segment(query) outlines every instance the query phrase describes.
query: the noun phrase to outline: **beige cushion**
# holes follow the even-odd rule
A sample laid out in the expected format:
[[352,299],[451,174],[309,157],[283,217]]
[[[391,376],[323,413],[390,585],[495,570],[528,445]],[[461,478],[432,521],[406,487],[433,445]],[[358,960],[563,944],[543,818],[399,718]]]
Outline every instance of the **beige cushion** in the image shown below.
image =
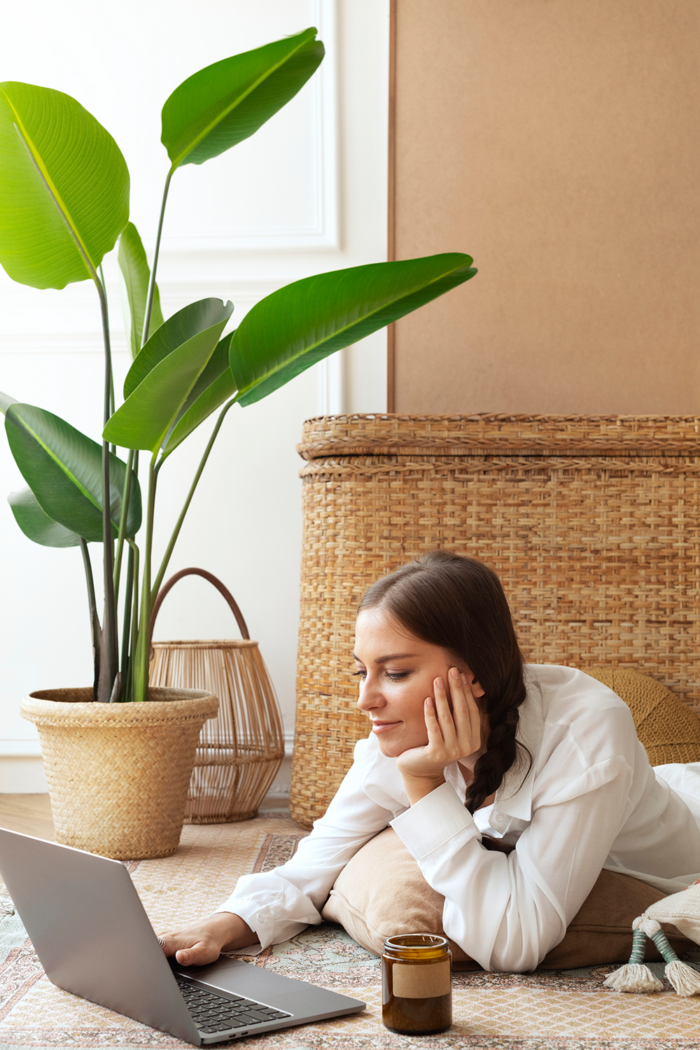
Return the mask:
[[[426,883],[416,862],[392,828],[387,828],[363,847],[340,873],[322,913],[324,919],[341,924],[354,940],[373,953],[381,954],[384,941],[389,936],[420,932],[443,934],[442,917],[444,898]],[[548,953],[539,968],[558,969],[627,961],[632,945],[632,921],[653,903],[664,897],[663,893],[634,878],[603,870],[586,901],[570,925],[563,941]],[[450,942],[455,969],[480,969],[458,946]],[[696,946],[671,927],[665,927],[675,951],[681,954]],[[646,959],[661,958],[652,942],[648,942]]]
[[583,669],[585,673],[597,679],[617,693],[628,705],[632,714],[638,738],[644,746],[651,764],[684,763],[700,761],[700,719],[695,711],[661,683],[644,674],[631,669],[595,667]]

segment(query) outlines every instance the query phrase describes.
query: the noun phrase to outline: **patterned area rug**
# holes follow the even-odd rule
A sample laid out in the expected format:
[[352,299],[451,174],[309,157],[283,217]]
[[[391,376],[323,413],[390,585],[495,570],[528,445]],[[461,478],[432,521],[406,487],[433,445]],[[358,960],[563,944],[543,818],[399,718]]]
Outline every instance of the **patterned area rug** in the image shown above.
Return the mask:
[[[601,986],[611,967],[520,975],[473,973],[453,975],[454,1025],[445,1035],[429,1037],[405,1037],[389,1033],[381,1024],[381,980],[378,960],[352,941],[340,927],[329,924],[310,928],[299,936],[247,960],[252,963],[366,1000],[368,1010],[351,1018],[313,1024],[243,1040],[237,1045],[282,1050],[417,1050],[452,1050],[692,1050],[700,1050],[700,999],[681,999],[669,992],[640,996],[622,996]],[[127,865],[156,931],[174,928],[211,912],[227,897],[239,875],[255,870],[268,870],[291,856],[303,832],[288,816],[270,811],[242,824],[185,827],[180,848],[174,857]],[[187,1047],[176,1039],[55,988],[45,976],[11,902],[0,886],[0,1050],[31,1047],[116,1048],[130,1050]],[[653,967],[661,977],[661,963]]]

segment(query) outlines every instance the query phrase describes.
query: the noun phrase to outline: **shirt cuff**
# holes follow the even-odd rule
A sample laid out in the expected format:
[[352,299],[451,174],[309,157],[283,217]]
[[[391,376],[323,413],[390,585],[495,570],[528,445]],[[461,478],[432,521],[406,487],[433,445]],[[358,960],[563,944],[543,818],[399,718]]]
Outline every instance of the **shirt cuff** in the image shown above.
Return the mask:
[[414,858],[419,861],[448,843],[454,848],[459,848],[471,839],[481,837],[471,814],[466,808],[450,784],[445,783],[425,796],[390,823]]
[[263,947],[285,941],[301,932],[308,924],[317,925],[322,921],[319,913],[310,900],[295,886],[271,872],[262,875],[254,874],[240,877],[233,894],[218,910],[238,914],[256,934]]

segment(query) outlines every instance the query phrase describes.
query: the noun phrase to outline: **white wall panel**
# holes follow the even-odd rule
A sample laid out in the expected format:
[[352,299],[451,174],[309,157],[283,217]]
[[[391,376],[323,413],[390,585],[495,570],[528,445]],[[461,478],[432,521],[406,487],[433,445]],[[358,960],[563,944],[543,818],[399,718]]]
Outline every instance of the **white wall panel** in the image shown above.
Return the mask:
[[[386,173],[388,57],[388,0],[203,0],[127,0],[99,5],[85,0],[30,0],[7,16],[0,44],[0,79],[35,82],[71,93],[111,131],[125,154],[132,175],[132,215],[148,248],[152,247],[168,157],[159,141],[161,103],[181,80],[206,64],[315,24],[328,51],[318,75],[253,138],[204,166],[188,166],[175,173],[166,219],[159,277],[165,315],[208,294],[233,299],[235,325],[255,302],[282,284],[317,272],[386,259]],[[196,496],[171,565],[172,572],[193,563],[220,575],[237,597],[266,658],[281,701],[287,733],[293,726],[299,566],[301,535],[299,461],[295,451],[304,418],[324,412],[385,410],[385,337],[380,333],[303,375],[262,403],[230,412]],[[38,548],[21,535],[4,500],[5,493],[23,485],[3,437],[0,441],[0,556],[3,560],[0,605],[0,790],[44,790],[35,732],[18,714],[18,699],[31,689],[89,682],[90,650],[87,611],[79,552]],[[96,294],[87,283],[44,293],[14,284],[0,270],[0,390],[54,411],[97,438],[100,432],[101,341]],[[185,580],[170,594],[159,619],[156,637],[225,637],[233,634],[226,605],[202,580]],[[161,473],[156,544],[162,549],[210,430],[205,425]],[[128,368],[117,266],[113,255],[105,260],[118,377]],[[93,546],[97,577],[99,549]]]

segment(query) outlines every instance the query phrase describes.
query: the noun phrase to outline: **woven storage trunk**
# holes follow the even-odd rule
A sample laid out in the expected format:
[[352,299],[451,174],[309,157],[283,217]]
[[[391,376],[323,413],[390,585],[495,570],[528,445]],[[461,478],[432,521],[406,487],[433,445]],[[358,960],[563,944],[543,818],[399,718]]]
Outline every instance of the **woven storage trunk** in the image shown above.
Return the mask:
[[425,551],[439,547],[481,558],[499,573],[513,611],[522,647],[528,661],[637,669],[664,683],[691,706],[700,707],[700,417],[357,416],[322,417],[306,421],[299,453],[308,461],[302,471],[304,524],[295,742],[290,803],[292,815],[306,826],[323,813],[351,762],[354,743],[368,732],[367,721],[355,708],[357,690],[351,658],[356,607],[365,589],[378,578]]
[[163,599],[174,584],[185,575],[198,575],[212,583],[226,599],[237,621],[243,637],[239,640],[173,641],[153,642],[150,678],[151,685],[209,690],[220,698],[218,715],[202,726],[185,808],[185,823],[205,824],[240,821],[254,817],[280,766],[284,753],[283,731],[277,699],[257,642],[249,639],[247,626],[233,597],[220,580],[204,570],[189,567],[177,573],[161,588],[152,616],[153,626]]
[[141,859],[167,856],[175,852],[179,842],[188,787],[201,725],[216,714],[219,700],[207,692],[178,689],[149,689],[149,701],[141,703],[95,703],[92,688],[40,690],[21,701],[20,713],[38,727],[57,841],[63,844],[116,859]]

